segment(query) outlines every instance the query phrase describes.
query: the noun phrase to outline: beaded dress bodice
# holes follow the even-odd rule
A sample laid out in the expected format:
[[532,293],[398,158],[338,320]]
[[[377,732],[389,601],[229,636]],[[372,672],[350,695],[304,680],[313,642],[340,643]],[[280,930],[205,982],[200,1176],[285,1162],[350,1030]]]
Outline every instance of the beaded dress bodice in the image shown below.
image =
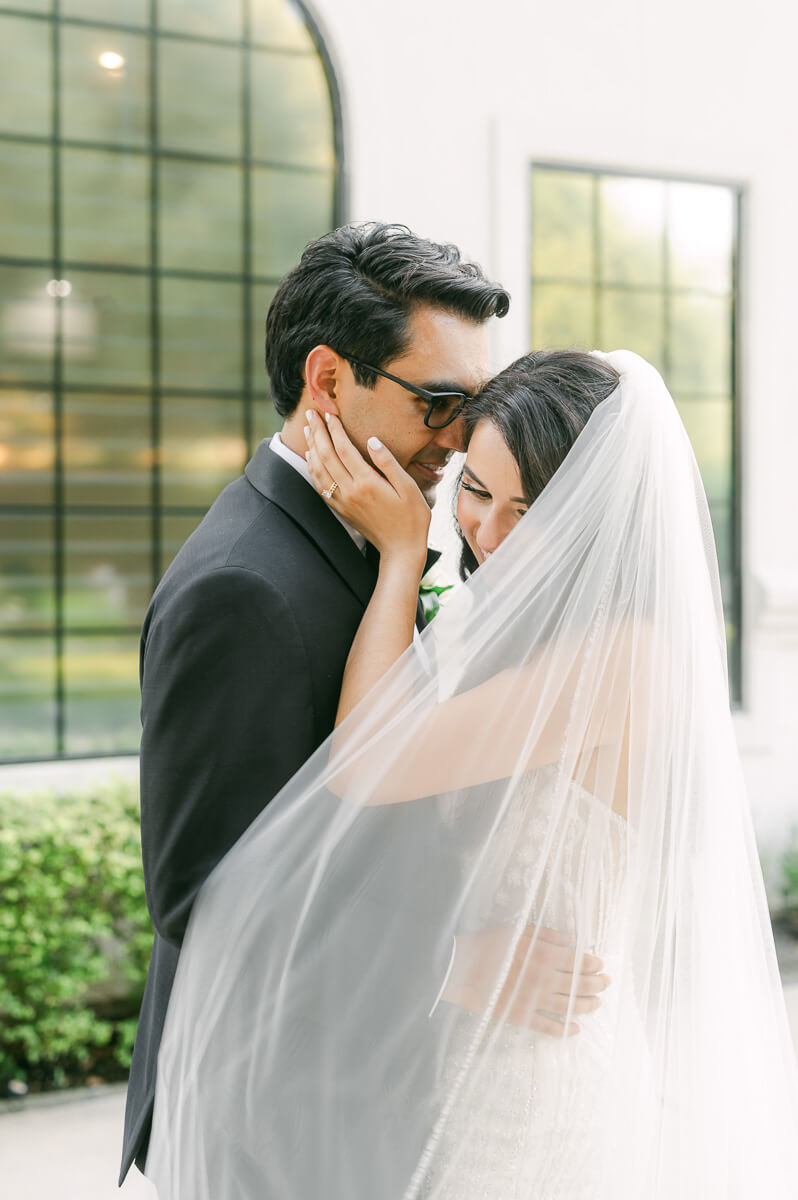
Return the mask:
[[[479,1019],[463,1012],[448,1050],[441,1077],[441,1102],[450,1106],[441,1127],[423,1195],[442,1200],[595,1200],[591,1186],[601,1153],[601,1112],[610,1099],[605,1091],[610,1056],[617,1050],[616,1027],[619,1015],[609,987],[597,1011],[579,1018],[580,1032],[571,1038],[557,1038],[509,1024],[480,1035],[493,1041],[476,1070],[478,1078],[457,1092],[477,1036]],[[622,818],[576,784],[558,788],[554,768],[545,768],[526,775],[494,851],[504,865],[495,895],[497,920],[513,920],[535,889],[528,921],[564,931],[579,931],[587,950],[600,955],[610,976],[618,965],[622,941],[623,899],[629,827]],[[556,870],[539,866],[552,845],[556,846]],[[472,1061],[480,1063],[480,1050]]]

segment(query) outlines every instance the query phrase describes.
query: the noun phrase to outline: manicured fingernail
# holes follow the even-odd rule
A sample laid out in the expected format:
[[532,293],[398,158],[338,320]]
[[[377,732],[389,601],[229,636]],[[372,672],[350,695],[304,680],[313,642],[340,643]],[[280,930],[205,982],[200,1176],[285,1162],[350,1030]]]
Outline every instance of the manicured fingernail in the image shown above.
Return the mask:
[[331,416],[330,412],[325,412],[324,414],[324,418],[327,424],[329,424]]
[[310,451],[306,451],[305,453],[305,457],[306,461],[309,461],[311,456]]
[[313,410],[306,410],[305,416],[309,423],[312,423],[313,417],[314,419],[314,414]]
[[310,437],[311,430],[309,425],[304,426],[304,433],[306,438]]
[[382,444],[380,440],[373,436],[368,439],[368,445],[370,449],[375,450],[379,450],[382,448]]

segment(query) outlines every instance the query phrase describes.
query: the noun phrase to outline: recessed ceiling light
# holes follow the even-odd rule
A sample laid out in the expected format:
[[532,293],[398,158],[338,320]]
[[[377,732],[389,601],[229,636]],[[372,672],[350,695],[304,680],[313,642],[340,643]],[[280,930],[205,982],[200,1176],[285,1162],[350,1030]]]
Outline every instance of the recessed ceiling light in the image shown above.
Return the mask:
[[124,66],[125,60],[123,56],[113,51],[106,51],[101,54],[98,60],[101,66],[108,70],[116,70]]

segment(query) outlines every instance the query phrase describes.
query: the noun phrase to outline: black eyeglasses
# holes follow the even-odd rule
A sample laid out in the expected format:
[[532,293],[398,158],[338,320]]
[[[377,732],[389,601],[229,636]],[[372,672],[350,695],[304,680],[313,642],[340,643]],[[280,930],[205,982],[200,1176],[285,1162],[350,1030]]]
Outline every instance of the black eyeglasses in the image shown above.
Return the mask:
[[346,353],[340,355],[350,363],[364,370],[370,371],[395,383],[427,402],[428,406],[423,422],[428,428],[437,429],[446,427],[458,417],[472,397],[466,393],[445,391],[440,392],[432,391],[410,383],[385,371],[363,362]]

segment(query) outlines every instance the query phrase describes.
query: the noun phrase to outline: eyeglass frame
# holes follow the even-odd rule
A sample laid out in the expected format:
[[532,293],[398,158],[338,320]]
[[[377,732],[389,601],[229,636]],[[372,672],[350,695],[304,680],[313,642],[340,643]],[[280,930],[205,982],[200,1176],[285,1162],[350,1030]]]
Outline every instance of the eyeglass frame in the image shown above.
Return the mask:
[[[372,372],[397,384],[422,399],[427,401],[428,407],[424,417],[424,423],[427,428],[438,430],[445,428],[460,416],[468,403],[473,400],[473,396],[459,391],[449,391],[435,392],[413,384],[381,369],[365,363],[349,354],[341,352],[341,357],[351,364]],[[452,414],[441,425],[430,425],[430,419],[436,404],[444,398],[458,397],[460,402]]]

